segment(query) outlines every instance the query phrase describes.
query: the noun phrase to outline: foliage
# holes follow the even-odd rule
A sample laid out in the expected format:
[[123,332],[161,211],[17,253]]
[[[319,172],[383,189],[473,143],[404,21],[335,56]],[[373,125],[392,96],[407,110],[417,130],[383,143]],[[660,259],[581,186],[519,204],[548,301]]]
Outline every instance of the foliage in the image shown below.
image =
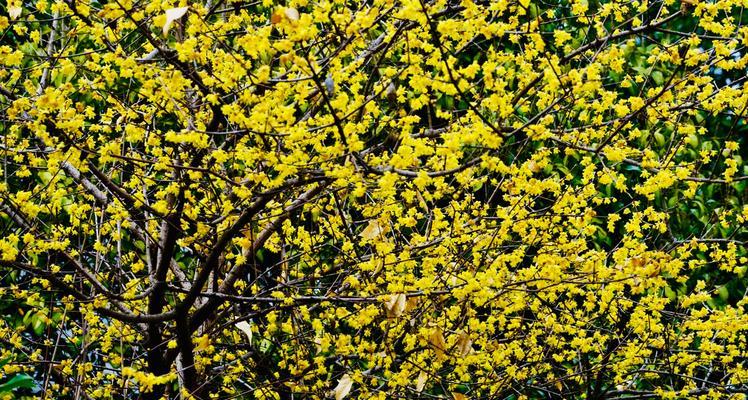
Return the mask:
[[747,192],[746,142],[748,13],[742,0],[558,0],[290,0],[283,4],[270,1],[8,0],[0,16],[0,122],[2,165],[0,188],[0,359],[6,360],[0,392],[15,385],[7,396],[106,399],[143,398],[523,398],[741,398],[747,390]]

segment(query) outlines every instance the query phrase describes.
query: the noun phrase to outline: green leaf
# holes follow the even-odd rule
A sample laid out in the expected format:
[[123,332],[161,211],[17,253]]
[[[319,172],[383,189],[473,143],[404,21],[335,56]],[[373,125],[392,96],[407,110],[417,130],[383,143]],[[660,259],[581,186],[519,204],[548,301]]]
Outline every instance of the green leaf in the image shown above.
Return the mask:
[[18,374],[6,382],[0,385],[0,392],[12,391],[16,389],[22,388],[33,389],[36,385],[34,380],[31,376],[24,374]]
[[662,85],[664,82],[664,78],[662,72],[658,71],[654,71],[651,76],[654,81],[657,85]]
[[725,286],[723,286],[719,288],[717,292],[721,300],[726,301],[729,299],[729,291],[727,287]]
[[49,171],[40,171],[38,174],[38,175],[40,179],[44,184],[48,184],[50,180],[51,180],[53,176],[52,175]]
[[665,144],[665,140],[666,140],[664,135],[658,131],[654,133],[654,137],[656,142],[659,146],[663,146]]
[[46,326],[46,325],[42,319],[37,317],[33,322],[33,329],[36,335],[42,335]]

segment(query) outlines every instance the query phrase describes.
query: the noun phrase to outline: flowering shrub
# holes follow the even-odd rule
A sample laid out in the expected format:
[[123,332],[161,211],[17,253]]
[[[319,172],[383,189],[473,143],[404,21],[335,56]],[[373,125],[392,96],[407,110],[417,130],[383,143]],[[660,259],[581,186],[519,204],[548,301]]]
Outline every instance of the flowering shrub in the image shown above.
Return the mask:
[[0,356],[3,382],[16,378],[2,395],[94,399],[488,398],[505,399],[741,398],[748,389],[746,243],[748,232],[746,145],[748,15],[745,1],[453,0],[305,0],[273,1],[8,0],[0,18],[0,228]]

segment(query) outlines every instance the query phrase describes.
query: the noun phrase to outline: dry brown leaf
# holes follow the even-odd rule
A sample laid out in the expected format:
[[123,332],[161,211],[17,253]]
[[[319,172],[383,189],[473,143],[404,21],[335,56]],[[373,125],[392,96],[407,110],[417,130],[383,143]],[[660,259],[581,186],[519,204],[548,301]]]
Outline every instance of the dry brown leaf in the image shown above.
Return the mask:
[[534,160],[531,160],[527,162],[527,167],[532,173],[536,173],[540,171],[541,169],[540,165]]
[[425,384],[426,383],[428,379],[428,375],[425,371],[421,371],[418,376],[416,380],[416,384],[415,388],[416,392],[420,393],[423,391]]
[[353,384],[353,380],[351,378],[348,374],[344,374],[339,380],[337,385],[333,391],[336,400],[341,400],[346,397],[349,393],[351,389]]
[[419,205],[427,211],[429,210],[428,204],[421,194],[420,191],[417,191],[415,192],[419,200]]
[[365,229],[360,232],[359,236],[370,240],[378,237],[386,232],[386,227],[380,224],[377,219],[371,219]]
[[419,297],[417,296],[410,296],[412,297],[408,297],[405,306],[405,312],[409,312],[416,308],[418,306],[419,302]]
[[287,8],[280,8],[275,10],[271,15],[270,20],[271,24],[276,25],[280,23],[285,19],[292,22],[299,21],[300,15],[297,9],[290,7]]
[[252,335],[251,325],[246,321],[241,321],[234,325],[240,330],[246,334],[248,338],[248,341],[251,345],[253,333]]
[[166,18],[163,27],[163,35],[166,36],[171,26],[174,21],[180,19],[188,11],[188,7],[181,7],[177,8],[172,8],[165,11]]
[[298,21],[300,17],[300,15],[297,9],[290,7],[289,8],[285,8],[284,13],[288,20],[293,21]]
[[458,336],[457,344],[457,348],[460,354],[460,357],[464,358],[465,357],[473,352],[472,341],[469,336],[466,332],[460,332]]
[[390,82],[386,88],[385,91],[385,96],[388,100],[393,101],[393,102],[397,100],[397,88],[394,82]]
[[429,343],[436,354],[438,360],[442,360],[445,358],[446,342],[441,329],[436,328],[429,337]]
[[7,9],[8,15],[12,21],[18,18],[22,13],[22,7],[18,6],[9,6]]
[[399,317],[405,311],[406,307],[406,302],[407,296],[403,293],[390,295],[388,300],[384,302],[388,318]]

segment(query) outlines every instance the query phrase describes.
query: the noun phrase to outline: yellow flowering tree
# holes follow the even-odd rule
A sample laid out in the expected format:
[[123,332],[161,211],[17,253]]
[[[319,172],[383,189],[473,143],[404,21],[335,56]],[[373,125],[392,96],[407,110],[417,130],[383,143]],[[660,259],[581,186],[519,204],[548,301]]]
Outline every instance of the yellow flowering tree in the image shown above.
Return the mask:
[[748,14],[743,0],[358,0],[205,0],[8,0],[0,9],[0,315],[0,396],[79,399],[482,398],[510,399],[739,398],[748,390],[747,201],[746,143]]

